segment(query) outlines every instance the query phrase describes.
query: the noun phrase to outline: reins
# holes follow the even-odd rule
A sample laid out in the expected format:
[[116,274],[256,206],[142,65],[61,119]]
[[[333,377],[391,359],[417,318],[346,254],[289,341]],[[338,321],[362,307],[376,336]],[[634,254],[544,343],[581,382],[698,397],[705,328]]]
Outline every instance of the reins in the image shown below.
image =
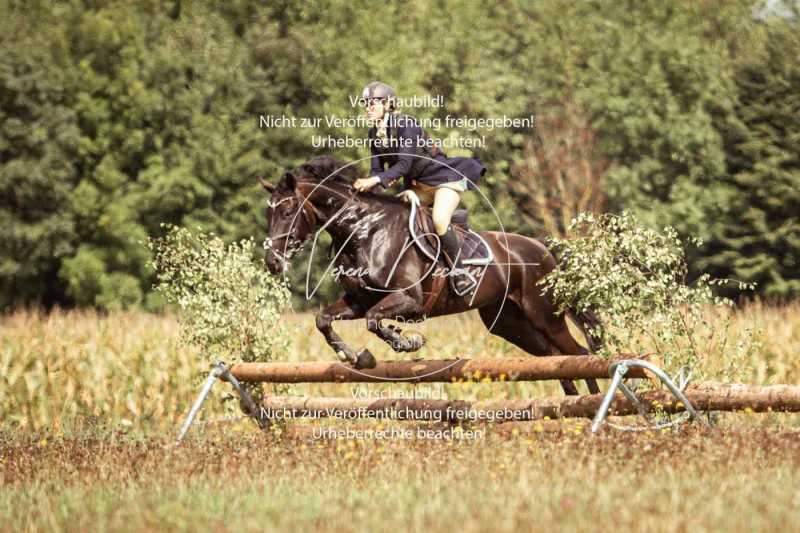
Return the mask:
[[[317,221],[324,220],[324,217],[318,209],[309,199],[310,193],[308,196],[304,196],[299,192],[299,184],[294,191],[294,195],[282,199],[274,203],[269,201],[267,205],[273,209],[285,201],[293,199],[297,199],[300,204],[303,216],[310,229],[316,227]],[[326,220],[320,230],[327,228],[351,202],[360,191],[356,190],[349,196],[341,192],[322,184],[314,184],[316,188],[320,187],[347,199],[340,209],[333,215]],[[264,247],[269,250],[278,257],[281,261],[286,262],[294,251],[290,247],[287,254],[273,248],[271,243],[278,239],[292,236],[291,230],[264,240]],[[310,210],[306,209],[310,206]]]

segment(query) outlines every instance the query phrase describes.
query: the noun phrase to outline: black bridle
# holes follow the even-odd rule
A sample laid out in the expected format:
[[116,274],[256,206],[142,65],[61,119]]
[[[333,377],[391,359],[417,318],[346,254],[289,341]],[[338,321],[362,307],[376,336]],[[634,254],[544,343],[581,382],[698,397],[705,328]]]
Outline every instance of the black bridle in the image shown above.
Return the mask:
[[[285,201],[294,199],[298,201],[304,219],[309,229],[309,234],[319,221],[323,221],[323,225],[319,230],[324,230],[349,204],[360,191],[356,190],[349,196],[341,192],[322,184],[315,184],[315,189],[320,187],[347,199],[340,209],[326,221],[324,214],[309,200],[310,194],[304,197],[299,191],[299,187],[295,187],[292,195],[286,197],[276,202],[268,201],[268,206],[274,209]],[[277,257],[282,263],[286,264],[296,252],[302,250],[306,239],[295,236],[293,229],[275,236],[268,236],[263,243],[264,248]],[[283,247],[286,253],[273,247],[273,242],[283,238],[288,238],[287,245]]]

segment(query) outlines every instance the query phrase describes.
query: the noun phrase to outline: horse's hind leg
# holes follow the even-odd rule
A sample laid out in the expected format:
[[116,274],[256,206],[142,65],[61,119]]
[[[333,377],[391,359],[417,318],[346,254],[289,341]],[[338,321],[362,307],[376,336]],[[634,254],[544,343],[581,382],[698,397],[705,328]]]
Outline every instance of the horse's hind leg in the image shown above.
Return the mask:
[[397,352],[411,352],[419,350],[425,344],[425,340],[420,334],[408,335],[403,335],[398,327],[390,326],[383,326],[382,320],[387,319],[402,320],[413,320],[423,316],[423,309],[415,299],[401,291],[391,293],[382,299],[364,314],[367,321],[367,329],[392,346],[393,350]]
[[[583,355],[589,355],[588,350],[578,343],[569,331],[565,316],[559,316],[558,319],[551,323],[546,332],[552,343],[557,346],[559,350],[566,354]],[[595,378],[585,379],[590,394],[598,394],[600,390]]]
[[[567,323],[565,315],[556,313],[554,308],[548,303],[539,299],[534,300],[524,299],[522,303],[522,308],[526,316],[534,326],[544,334],[552,345],[561,353],[567,355],[589,355],[589,351],[577,342],[570,332]],[[600,390],[595,379],[591,378],[585,380],[591,394],[598,394]]]
[[[501,308],[501,303],[479,309],[479,315],[490,332],[503,338],[530,354],[540,356],[553,355],[554,349],[550,342],[541,332],[534,328],[524,313],[517,304],[510,299],[506,299]],[[577,395],[578,391],[571,380],[559,380],[566,395]]]

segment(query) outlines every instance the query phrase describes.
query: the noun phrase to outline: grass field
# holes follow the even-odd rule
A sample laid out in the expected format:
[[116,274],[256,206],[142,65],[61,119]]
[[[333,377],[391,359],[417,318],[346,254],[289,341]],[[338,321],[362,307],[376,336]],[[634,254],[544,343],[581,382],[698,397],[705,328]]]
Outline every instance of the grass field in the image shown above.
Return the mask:
[[[179,345],[177,323],[173,318],[134,313],[38,312],[20,311],[2,317],[0,324],[0,530],[95,530],[212,529],[369,531],[402,528],[441,530],[550,530],[556,527],[586,532],[617,527],[653,530],[791,530],[800,518],[800,421],[797,416],[737,413],[724,416],[714,431],[687,428],[678,432],[587,435],[584,425],[576,422],[477,428],[474,439],[313,439],[321,423],[292,424],[280,434],[260,434],[248,420],[198,425],[181,448],[169,447],[208,366],[194,350]],[[762,351],[748,355],[750,366],[745,381],[752,383],[800,383],[800,303],[777,308],[753,303],[735,314],[734,327],[759,326]],[[486,355],[520,355],[510,344],[488,335],[474,314],[435,320],[414,327],[429,339],[419,356]],[[437,393],[453,398],[498,398],[561,393],[557,384],[465,384],[444,385]],[[298,361],[331,358],[308,313],[287,317],[298,330],[292,355]],[[382,342],[365,334],[362,323],[344,323],[336,327],[354,346],[370,348],[379,358],[396,358]],[[217,386],[200,419],[206,422],[237,414],[224,386]],[[355,392],[347,385],[297,385],[295,393],[346,395]],[[377,428],[374,422],[325,421],[325,428]],[[401,392],[401,386],[370,385],[369,394]],[[418,428],[413,423],[396,423],[414,433]],[[707,357],[722,360],[726,353],[709,353]]]
[[154,438],[139,440],[105,434],[57,438],[47,442],[20,435],[2,439],[0,529],[127,530],[177,529],[327,531],[426,530],[437,531],[549,531],[556,527],[571,531],[627,530],[714,531],[782,531],[794,528],[800,515],[800,436],[797,431],[752,429],[700,434],[617,435],[592,438],[569,430],[526,437],[500,436],[465,445],[442,442],[360,441],[306,443],[289,438],[277,442],[255,433],[211,433],[176,450],[164,449],[165,440]]

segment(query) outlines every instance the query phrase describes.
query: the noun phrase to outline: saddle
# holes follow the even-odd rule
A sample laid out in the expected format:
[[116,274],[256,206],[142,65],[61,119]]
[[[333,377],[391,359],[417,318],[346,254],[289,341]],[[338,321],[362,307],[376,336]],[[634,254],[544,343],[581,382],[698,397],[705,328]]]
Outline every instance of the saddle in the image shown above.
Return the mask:
[[[493,255],[488,245],[482,237],[467,226],[468,218],[466,210],[461,209],[454,212],[451,218],[451,223],[459,238],[461,261],[463,265],[487,265],[493,261]],[[440,246],[435,231],[432,217],[428,208],[412,204],[409,219],[409,231],[416,246],[428,257],[447,266],[442,253],[437,259],[437,250]],[[428,315],[433,308],[445,284],[445,278],[441,276],[434,276],[429,291],[423,291],[426,296],[423,306],[423,314]]]
[[[451,222],[460,242],[460,257],[463,265],[486,265],[492,262],[493,256],[490,248],[482,237],[468,227],[468,212],[464,209],[459,209],[454,212],[451,218]],[[439,246],[430,211],[427,207],[423,206],[416,207],[412,206],[409,222],[410,237],[415,240],[415,244],[431,259],[436,259],[437,250]]]

